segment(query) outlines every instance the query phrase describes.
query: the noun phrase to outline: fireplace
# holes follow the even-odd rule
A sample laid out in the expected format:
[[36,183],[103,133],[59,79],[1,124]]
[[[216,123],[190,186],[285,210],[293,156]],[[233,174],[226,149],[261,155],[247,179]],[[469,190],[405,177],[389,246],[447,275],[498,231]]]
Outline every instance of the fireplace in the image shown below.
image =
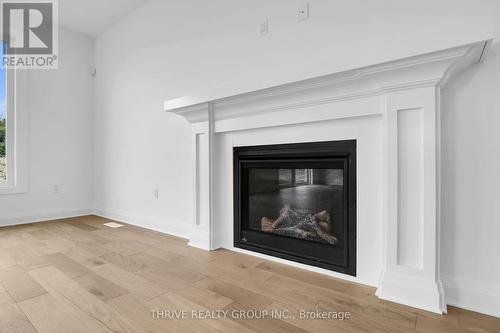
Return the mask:
[[[302,268],[376,287],[379,298],[438,313],[446,311],[444,291],[440,273],[441,159],[440,139],[441,135],[440,90],[451,78],[484,58],[490,41],[482,41],[363,67],[349,69],[339,64],[341,71],[311,78],[301,77],[289,71],[280,74],[271,86],[260,85],[259,81],[239,82],[166,101],[164,109],[188,120],[191,125],[192,157],[189,167],[193,172],[192,219],[188,226],[181,223],[153,224],[156,228],[189,238],[189,245],[209,251],[224,248],[250,254],[262,253],[288,259],[288,265],[297,265],[291,259],[305,264]],[[314,224],[328,236],[297,227],[293,234],[281,229],[295,226],[302,219]],[[348,139],[357,142],[338,142],[277,146],[262,145],[289,142],[315,142]],[[322,207],[323,195],[334,199],[330,207]],[[332,186],[315,192],[309,189],[315,185]],[[319,183],[321,172],[331,174]]]
[[356,140],[242,147],[234,147],[234,246],[245,249],[324,268],[355,276],[356,272]]

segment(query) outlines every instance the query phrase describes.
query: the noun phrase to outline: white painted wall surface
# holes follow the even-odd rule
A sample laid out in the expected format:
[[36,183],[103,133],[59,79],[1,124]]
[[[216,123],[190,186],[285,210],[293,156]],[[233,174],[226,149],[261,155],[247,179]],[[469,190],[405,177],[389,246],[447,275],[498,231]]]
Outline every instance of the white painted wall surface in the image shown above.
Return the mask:
[[[29,170],[28,189],[26,193],[11,195],[0,195],[0,225],[47,219],[90,212],[92,206],[93,182],[93,133],[92,129],[93,107],[93,79],[89,73],[93,66],[94,42],[90,37],[61,28],[59,35],[59,58],[60,64],[58,70],[34,70],[27,73],[27,107],[29,116],[29,142],[28,147]],[[54,185],[60,185],[60,193],[54,195],[53,190]]]
[[[442,263],[443,283],[448,287],[446,291],[451,303],[473,309],[481,309],[500,317],[500,261],[497,257],[500,253],[500,171],[500,29],[497,29],[496,37],[498,41],[492,48],[485,62],[473,70],[467,71],[453,81],[443,92],[442,131],[443,148],[442,159],[443,192],[442,197],[443,210],[442,217]],[[485,305],[484,298],[492,300]]]
[[[98,72],[96,83],[95,148],[95,197],[98,209],[110,216],[119,217],[144,225],[181,234],[193,218],[191,210],[191,171],[189,167],[190,127],[182,118],[162,112],[162,101],[238,81],[253,82],[256,86],[265,87],[289,80],[316,76],[445,48],[491,37],[500,42],[500,1],[445,0],[403,1],[331,1],[311,0],[311,20],[296,23],[296,7],[305,1],[278,0],[274,1],[171,1],[152,0],[125,18],[98,38],[96,44],[96,61]],[[469,70],[448,87],[443,96],[443,227],[442,270],[450,301],[461,306],[499,315],[500,293],[500,265],[495,264],[499,253],[500,213],[497,207],[500,199],[498,144],[500,140],[499,124],[500,46],[496,41],[486,63]],[[258,37],[259,22],[269,18],[269,35]],[[159,187],[159,200],[152,199],[154,187]]]

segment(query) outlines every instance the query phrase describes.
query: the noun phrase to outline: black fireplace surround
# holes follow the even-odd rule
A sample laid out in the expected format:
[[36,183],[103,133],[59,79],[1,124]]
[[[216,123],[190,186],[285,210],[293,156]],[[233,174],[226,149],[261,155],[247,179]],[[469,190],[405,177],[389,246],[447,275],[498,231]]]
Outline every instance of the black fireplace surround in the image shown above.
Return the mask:
[[242,147],[233,148],[234,162],[234,246],[236,247],[356,276],[356,140]]

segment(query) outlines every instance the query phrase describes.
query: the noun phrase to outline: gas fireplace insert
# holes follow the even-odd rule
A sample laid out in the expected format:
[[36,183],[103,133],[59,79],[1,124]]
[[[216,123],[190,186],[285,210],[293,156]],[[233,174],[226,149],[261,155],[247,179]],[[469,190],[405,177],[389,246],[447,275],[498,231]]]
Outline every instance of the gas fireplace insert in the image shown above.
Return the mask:
[[233,148],[234,162],[234,246],[240,248],[320,267],[355,276],[356,272],[356,140],[241,147]]

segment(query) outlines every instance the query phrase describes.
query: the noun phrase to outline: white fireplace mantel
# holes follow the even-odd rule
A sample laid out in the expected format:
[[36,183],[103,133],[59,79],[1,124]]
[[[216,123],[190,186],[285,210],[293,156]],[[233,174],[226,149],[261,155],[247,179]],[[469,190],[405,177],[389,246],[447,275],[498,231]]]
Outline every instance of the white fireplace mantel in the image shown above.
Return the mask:
[[[217,135],[270,128],[280,128],[317,122],[329,122],[375,116],[381,117],[381,147],[372,147],[381,150],[381,209],[381,258],[377,297],[439,313],[447,312],[440,277],[439,233],[440,229],[440,92],[442,87],[453,75],[483,59],[488,41],[480,41],[458,47],[366,67],[258,90],[248,90],[249,85],[237,85],[218,91],[179,98],[165,102],[165,110],[185,117],[192,125],[192,147],[194,182],[193,208],[195,213],[190,236],[190,245],[211,251],[222,246],[231,247],[222,235],[228,233],[214,216],[231,216],[225,212],[219,212],[221,206],[216,202],[227,199],[218,192],[219,180],[215,178],[214,165],[227,151],[215,143]],[[358,213],[367,208],[358,200]],[[230,182],[233,176],[228,174],[225,181]],[[358,221],[358,229],[363,228],[362,221]]]

